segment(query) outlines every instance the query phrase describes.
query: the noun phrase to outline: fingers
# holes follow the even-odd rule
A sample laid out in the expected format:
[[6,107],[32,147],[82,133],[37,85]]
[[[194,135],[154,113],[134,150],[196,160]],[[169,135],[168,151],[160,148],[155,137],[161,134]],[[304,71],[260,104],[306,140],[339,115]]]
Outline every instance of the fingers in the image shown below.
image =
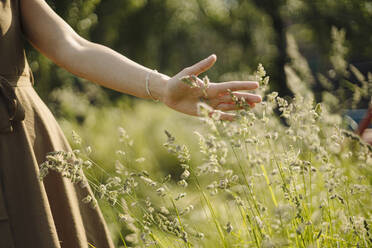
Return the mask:
[[223,113],[225,112],[221,113],[220,119],[222,120],[233,121],[235,120],[236,116],[236,114],[228,113]]
[[218,105],[215,108],[222,111],[226,111],[237,110],[241,109],[241,107],[233,103],[222,103]]
[[235,119],[237,115],[233,113],[229,113],[223,112],[219,110],[214,110],[210,112],[209,113],[210,118],[213,114],[217,114],[219,115],[219,119],[222,120],[232,121],[235,120]]
[[254,81],[229,81],[231,82],[214,83],[212,87],[209,87],[209,90],[208,95],[215,96],[219,95],[226,94],[228,89],[232,91],[247,90],[252,90],[257,89],[259,85],[258,82]]
[[[221,103],[219,104],[214,108],[222,111],[227,111],[238,110],[243,109],[243,106],[240,106],[234,103]],[[251,108],[254,108],[255,107],[255,103],[250,103],[249,101],[248,105],[249,104]]]
[[209,68],[213,66],[217,59],[216,55],[213,54],[207,58],[189,67],[184,70],[185,71],[187,75],[193,75],[197,76],[202,73],[209,69]]
[[[239,98],[239,99],[244,98],[246,102],[251,103],[260,103],[262,100],[261,96],[249,93],[239,92],[233,92],[232,94]],[[218,99],[218,101],[222,103],[226,103],[233,102],[232,97],[229,95],[231,94],[227,94],[220,96]]]

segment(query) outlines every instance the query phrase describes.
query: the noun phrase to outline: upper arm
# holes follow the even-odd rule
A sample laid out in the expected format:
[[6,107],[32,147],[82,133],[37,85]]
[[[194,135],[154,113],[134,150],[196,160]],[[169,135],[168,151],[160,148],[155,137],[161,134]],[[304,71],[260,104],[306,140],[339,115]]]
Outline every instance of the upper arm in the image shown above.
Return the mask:
[[20,8],[23,31],[25,35],[32,45],[57,64],[64,64],[64,60],[71,54],[82,47],[82,44],[87,41],[81,37],[60,17],[52,10],[44,0],[20,0]]

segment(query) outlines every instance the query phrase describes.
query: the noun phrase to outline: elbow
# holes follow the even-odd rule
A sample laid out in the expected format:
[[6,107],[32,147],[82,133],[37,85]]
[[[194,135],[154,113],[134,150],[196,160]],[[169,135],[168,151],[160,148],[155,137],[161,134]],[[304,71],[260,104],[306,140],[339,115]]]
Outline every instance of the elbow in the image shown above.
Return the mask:
[[80,37],[66,37],[66,38],[58,42],[59,43],[55,46],[54,57],[55,57],[54,62],[58,64],[63,65],[69,64],[73,61],[74,61],[81,56],[81,55],[87,46],[89,42],[84,39]]
[[83,56],[88,47],[90,42],[81,37],[76,35],[78,37],[66,37],[62,40],[57,43],[54,50],[53,54],[52,61],[58,65],[75,74],[75,69],[79,65],[80,61],[79,61]]

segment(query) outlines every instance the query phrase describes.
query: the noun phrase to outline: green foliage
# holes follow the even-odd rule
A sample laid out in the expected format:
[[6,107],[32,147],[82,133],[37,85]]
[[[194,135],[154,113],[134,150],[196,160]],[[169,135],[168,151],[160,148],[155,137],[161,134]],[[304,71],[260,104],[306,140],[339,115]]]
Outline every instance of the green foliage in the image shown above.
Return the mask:
[[[74,153],[51,153],[42,167],[41,176],[45,176],[50,168],[61,172],[75,182],[79,182],[80,169],[84,170],[96,195],[86,197],[83,204],[94,204],[97,198],[118,247],[152,246],[161,247],[353,247],[371,247],[371,148],[350,133],[340,128],[342,118],[336,113],[346,108],[362,106],[372,94],[372,76],[361,73],[356,66],[348,65],[350,60],[368,60],[371,56],[369,21],[372,15],[371,7],[368,1],[313,1],[295,0],[279,1],[273,6],[271,1],[175,0],[137,0],[119,1],[76,0],[72,1],[49,1],[56,11],[83,36],[111,47],[145,66],[157,69],[170,75],[211,53],[219,55],[219,62],[209,73],[210,78],[222,80],[254,79],[266,86],[268,79],[262,66],[254,76],[255,65],[262,61],[272,78],[272,84],[288,87],[296,97],[288,101],[262,88],[258,92],[265,96],[265,101],[253,110],[249,109],[239,112],[240,119],[232,124],[218,121],[218,115],[198,119],[179,114],[159,104],[124,97],[77,78],[54,65],[44,57],[34,52],[29,54],[29,61],[35,73],[37,90],[56,114],[65,133],[75,132],[69,139],[74,148]],[[277,108],[288,127],[283,125],[273,110]],[[200,104],[200,113],[207,112],[208,106]],[[280,73],[285,73],[285,81],[279,83]],[[245,107],[245,103],[235,99],[236,104]]]
[[[139,102],[132,110],[112,107],[98,108],[86,107],[92,111],[80,127],[73,122],[61,122],[65,130],[76,129],[70,142],[75,146],[74,154],[66,152],[51,152],[41,167],[42,177],[47,175],[48,170],[55,170],[76,183],[80,183],[82,169],[96,195],[87,195],[81,204],[91,204],[95,208],[97,199],[104,212],[118,246],[137,247],[326,247],[348,246],[370,247],[372,243],[370,230],[372,207],[370,195],[372,191],[371,182],[372,148],[364,143],[356,136],[340,128],[341,116],[331,114],[323,104],[314,105],[312,94],[303,96],[299,92],[290,103],[273,92],[266,96],[267,100],[252,109],[236,100],[245,109],[237,111],[239,118],[234,122],[220,121],[217,113],[209,117],[208,111],[209,107],[202,102],[198,107],[202,117],[198,119],[184,116],[154,104]],[[267,82],[266,72],[261,64],[256,74],[258,80]],[[277,107],[289,126],[282,125],[274,112]],[[116,131],[111,128],[118,125],[123,126]],[[163,134],[164,127],[169,130]],[[80,104],[84,105],[84,98]]]
[[[313,1],[297,0],[275,1],[235,0],[231,1],[217,0],[193,0],[187,1],[163,0],[65,0],[61,1],[49,0],[48,2],[58,14],[72,26],[80,35],[91,40],[108,46],[141,64],[170,75],[212,53],[216,53],[220,60],[209,72],[209,76],[217,80],[232,80],[247,79],[253,72],[256,64],[263,63],[271,76],[271,88],[284,95],[291,95],[285,80],[287,76],[285,68],[289,63],[292,67],[298,63],[292,60],[293,56],[290,52],[293,42],[285,37],[289,35],[297,41],[297,48],[308,62],[306,72],[300,75],[316,92],[328,91],[337,97],[349,97],[341,91],[330,90],[331,84],[341,84],[332,78],[333,72],[331,66],[344,60],[344,65],[352,63],[366,76],[366,67],[372,56],[370,26],[372,15],[371,2],[362,0],[341,0]],[[38,92],[44,100],[50,101],[49,93],[64,84],[72,82],[81,86],[79,79],[53,64],[43,56],[32,50],[27,54],[34,73]],[[343,52],[334,50],[330,37],[332,27],[337,27],[344,41],[342,45]],[[351,70],[343,66],[334,68],[341,75]],[[123,95],[107,90],[110,99],[116,99]],[[369,101],[362,97],[360,106],[366,106]],[[321,101],[321,94],[316,93],[316,100]],[[317,77],[318,72],[327,78]],[[328,77],[328,85],[324,83]],[[331,54],[337,54],[338,59]],[[333,37],[337,39],[335,31]]]

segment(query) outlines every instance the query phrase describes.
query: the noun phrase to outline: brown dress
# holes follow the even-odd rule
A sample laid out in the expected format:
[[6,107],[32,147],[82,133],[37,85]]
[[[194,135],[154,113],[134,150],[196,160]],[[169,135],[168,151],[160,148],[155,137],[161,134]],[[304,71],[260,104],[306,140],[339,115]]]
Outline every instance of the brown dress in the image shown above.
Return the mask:
[[54,172],[50,173],[42,182],[38,180],[39,166],[45,159],[46,153],[57,150],[71,151],[69,144],[55,119],[50,111],[34,90],[32,77],[24,54],[22,32],[20,21],[19,0],[0,0],[0,248],[52,248],[56,247],[73,248],[87,247],[106,248],[114,247],[102,215],[99,208],[92,208],[80,201],[92,190],[74,185]]

